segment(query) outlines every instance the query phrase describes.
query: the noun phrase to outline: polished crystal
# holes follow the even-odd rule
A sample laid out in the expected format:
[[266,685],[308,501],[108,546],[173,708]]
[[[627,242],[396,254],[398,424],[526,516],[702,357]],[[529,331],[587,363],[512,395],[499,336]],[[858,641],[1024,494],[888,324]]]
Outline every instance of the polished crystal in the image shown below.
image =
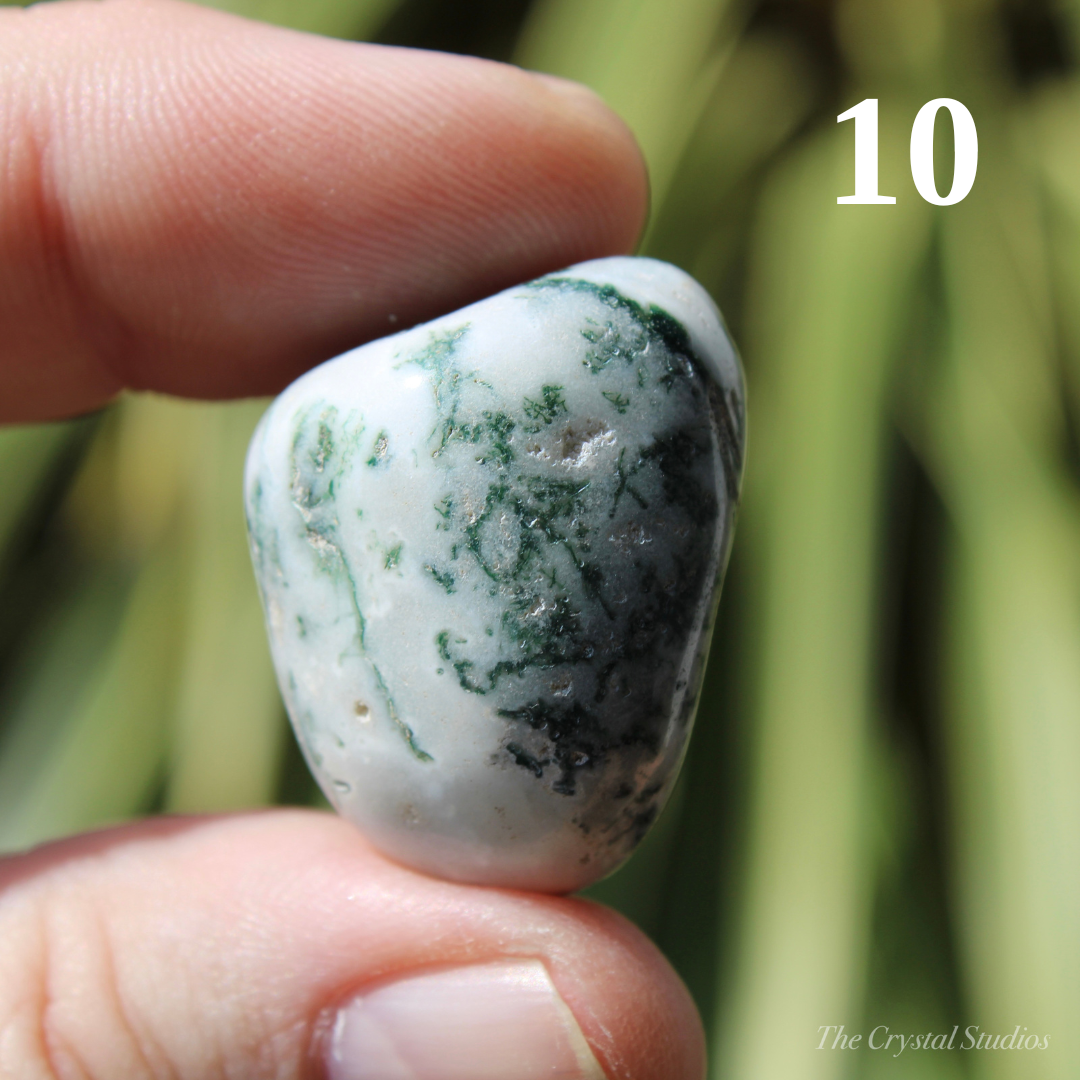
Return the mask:
[[716,308],[702,288],[675,267],[648,259],[616,258],[585,263],[515,288],[432,322],[358,348],[304,375],[274,402],[253,439],[247,467],[246,502],[253,554],[281,688],[304,754],[330,801],[390,857],[455,880],[552,891],[575,889],[613,870],[638,844],[671,790],[692,724],[738,496],[743,450],[744,408],[740,366]]

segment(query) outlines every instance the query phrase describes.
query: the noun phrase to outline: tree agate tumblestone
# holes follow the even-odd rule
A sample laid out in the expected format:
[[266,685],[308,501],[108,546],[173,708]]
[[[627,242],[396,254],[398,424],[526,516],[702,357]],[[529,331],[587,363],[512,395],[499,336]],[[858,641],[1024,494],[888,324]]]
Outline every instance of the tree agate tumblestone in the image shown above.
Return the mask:
[[246,502],[252,549],[282,693],[305,755],[332,804],[389,856],[426,872],[461,881],[553,891],[575,890],[613,870],[643,837],[670,792],[690,733],[738,496],[743,449],[744,411],[740,366],[715,307],[700,286],[674,267],[647,259],[615,258],[586,263],[515,288],[432,322],[354,350],[304,375],[277,399],[258,428],[247,459]]

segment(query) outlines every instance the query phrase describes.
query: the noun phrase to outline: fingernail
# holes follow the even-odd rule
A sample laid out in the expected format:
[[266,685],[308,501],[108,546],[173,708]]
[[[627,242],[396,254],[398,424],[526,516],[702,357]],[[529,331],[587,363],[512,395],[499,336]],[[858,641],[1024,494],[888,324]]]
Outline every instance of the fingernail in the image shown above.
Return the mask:
[[326,1065],[328,1080],[606,1080],[568,1006],[559,996],[543,964],[538,961],[509,961],[430,972],[399,979],[357,996],[338,1012],[329,1040]]

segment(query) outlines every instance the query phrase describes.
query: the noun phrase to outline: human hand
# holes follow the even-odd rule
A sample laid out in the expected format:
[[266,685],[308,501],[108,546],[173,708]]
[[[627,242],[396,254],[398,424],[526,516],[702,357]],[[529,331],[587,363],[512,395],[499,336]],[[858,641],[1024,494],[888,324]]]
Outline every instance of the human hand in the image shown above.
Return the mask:
[[[646,195],[641,160],[626,130],[590,94],[483,61],[319,40],[176,4],[114,1],[0,10],[0,411],[7,420],[67,416],[99,406],[124,386],[206,397],[268,393],[326,355],[560,266],[630,249],[642,222]],[[344,821],[314,812],[276,811],[235,817],[156,820],[66,841],[0,862],[0,1077],[328,1077],[332,1080],[514,1080],[528,1077],[695,1078],[704,1070],[701,1027],[686,991],[652,945],[620,917],[587,902],[448,884],[385,861]]]

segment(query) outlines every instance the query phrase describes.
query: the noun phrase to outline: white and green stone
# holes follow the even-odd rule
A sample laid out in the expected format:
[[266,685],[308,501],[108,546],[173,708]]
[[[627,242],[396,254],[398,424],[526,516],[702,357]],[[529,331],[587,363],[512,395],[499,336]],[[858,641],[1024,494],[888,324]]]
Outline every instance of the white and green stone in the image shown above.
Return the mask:
[[251,545],[282,693],[307,760],[331,802],[389,856],[427,872],[461,881],[560,892],[579,888],[616,868],[641,840],[671,790],[691,729],[738,497],[743,450],[744,396],[740,365],[712,300],[691,278],[672,266],[647,259],[614,258],[585,263],[512,289],[442,318],[356,349],[307,373],[276,399],[252,439],[245,484]]

